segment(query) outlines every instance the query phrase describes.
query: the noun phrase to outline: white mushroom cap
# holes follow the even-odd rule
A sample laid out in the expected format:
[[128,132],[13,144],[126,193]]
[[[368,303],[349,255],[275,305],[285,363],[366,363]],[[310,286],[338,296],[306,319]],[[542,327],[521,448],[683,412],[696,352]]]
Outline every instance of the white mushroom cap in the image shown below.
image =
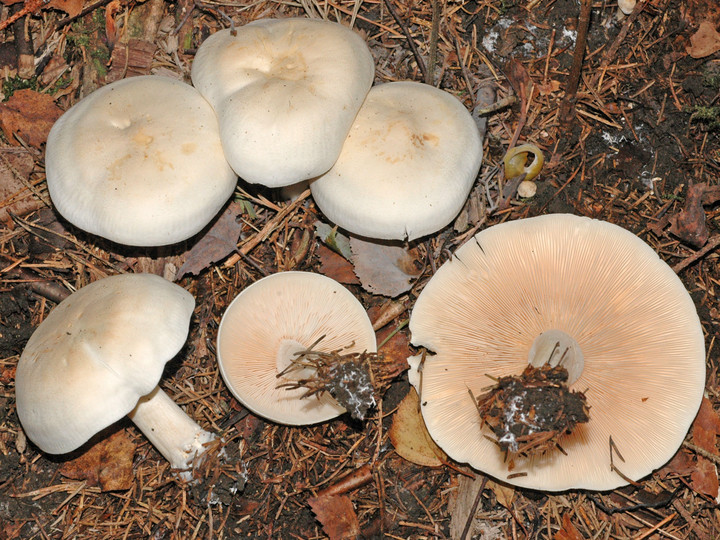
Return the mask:
[[[15,383],[18,416],[28,437],[43,451],[55,454],[69,452],[79,447],[95,434],[130,413],[139,417],[138,425],[175,468],[186,468],[196,452],[200,453],[202,444],[215,437],[200,428],[157,387],[166,362],[177,354],[185,342],[194,305],[194,298],[181,287],[152,274],[126,274],[104,278],[78,290],[58,305],[37,328],[26,345],[18,364]],[[149,413],[159,410],[162,417],[153,424]],[[165,427],[173,432],[164,434]]]
[[346,411],[326,392],[319,400],[314,396],[302,399],[305,389],[288,390],[277,385],[294,380],[292,374],[278,379],[277,374],[289,365],[294,353],[309,348],[321,337],[325,336],[313,350],[328,352],[347,347],[346,352],[376,352],[375,335],[368,317],[360,302],[342,285],[323,275],[305,272],[282,272],[262,279],[243,290],[231,303],[224,314],[219,328],[217,354],[220,371],[232,394],[246,407],[260,416],[279,423],[293,425],[311,424],[326,421]]
[[320,20],[292,18],[257,20],[237,29],[235,37],[229,29],[216,32],[199,47],[192,66],[192,82],[214,107],[220,120],[221,136],[227,158],[234,170],[247,182],[279,187],[305,180],[326,172],[336,160],[352,122],[374,79],[374,65],[369,49],[360,36],[339,24]]
[[392,82],[373,87],[354,122],[339,158],[330,171],[311,182],[312,194],[318,206],[331,221],[355,234],[377,239],[413,239],[435,232],[450,222],[461,209],[477,176],[482,158],[482,142],[477,126],[467,109],[451,94],[425,84],[413,82]]
[[100,88],[69,109],[53,126],[48,137],[46,156],[46,170],[49,193],[58,211],[69,221],[80,228],[119,243],[137,246],[161,246],[185,240],[203,229],[219,211],[233,192],[237,179],[223,154],[215,113],[201,95],[190,85],[169,78],[157,76],[141,76],[121,80]]
[[[701,402],[705,379],[705,351],[703,334],[693,301],[672,269],[645,242],[618,226],[586,218],[558,214],[504,223],[484,230],[458,250],[454,256],[438,270],[417,299],[410,321],[413,344],[431,350],[419,374],[419,357],[411,358],[411,381],[421,394],[422,413],[432,438],[453,458],[498,478],[523,487],[551,491],[574,488],[608,490],[627,483],[610,468],[609,439],[613,439],[625,462],[615,455],[614,464],[629,478],[637,481],[668,461],[680,446]],[[560,330],[575,340],[584,357],[584,368],[571,389],[584,391],[590,408],[588,424],[579,424],[573,433],[559,441],[567,456],[557,451],[529,459],[517,459],[515,470],[509,471],[501,449],[487,438],[468,388],[478,397],[493,382],[487,376],[519,375],[526,366],[536,337],[549,330]],[[508,478],[512,472],[525,475]]]

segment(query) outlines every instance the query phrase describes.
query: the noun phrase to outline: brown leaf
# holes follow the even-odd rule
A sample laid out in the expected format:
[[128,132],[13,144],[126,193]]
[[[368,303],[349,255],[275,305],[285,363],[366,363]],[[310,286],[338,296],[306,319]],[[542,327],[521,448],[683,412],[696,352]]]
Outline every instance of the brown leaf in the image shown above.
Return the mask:
[[33,156],[26,152],[9,152],[0,153],[0,200],[2,204],[0,208],[0,221],[9,225],[11,221],[9,212],[22,216],[43,206],[42,202],[29,190],[23,180],[27,180],[34,166]]
[[575,526],[571,522],[569,514],[565,513],[562,519],[562,528],[553,536],[553,540],[584,540],[583,536],[579,532]]
[[361,282],[362,287],[369,292],[393,298],[409,290],[413,279],[420,273],[414,266],[414,252],[408,252],[402,246],[384,244],[377,242],[369,242],[352,236],[350,242],[355,272]]
[[243,227],[235,218],[242,213],[242,204],[233,202],[188,252],[185,261],[179,269],[176,279],[180,279],[187,274],[198,274],[213,263],[222,259],[236,251],[238,241]]
[[706,218],[702,203],[702,199],[706,184],[702,183],[698,183],[689,185],[684,207],[680,212],[671,218],[671,223],[670,232],[689,244],[698,248],[702,247],[707,241],[709,234],[706,224]]
[[719,485],[717,469],[713,463],[705,458],[699,457],[696,469],[691,473],[691,487],[695,493],[707,495],[713,499],[717,499],[719,490]]
[[[707,398],[703,398],[700,409],[692,427],[692,436],[694,444],[712,454],[717,454],[716,438],[720,433],[720,418]],[[707,495],[714,499],[718,498],[719,484],[717,470],[712,462],[698,455],[697,469],[691,474],[691,485],[695,492]]]
[[527,70],[523,65],[521,61],[513,57],[505,66],[505,73],[515,93],[521,101],[521,109],[525,109],[525,104],[529,97],[529,91],[531,87],[531,81]]
[[56,105],[52,96],[29,89],[15,91],[8,101],[0,104],[0,127],[11,144],[16,144],[15,134],[32,146],[37,148],[47,140],[47,136],[52,126],[62,113],[61,109]]
[[698,29],[690,38],[690,45],[686,47],[688,54],[692,57],[697,59],[709,56],[720,50],[720,34],[715,28],[714,24],[704,19],[700,24]]
[[133,459],[136,447],[125,431],[121,430],[102,440],[78,457],[63,464],[60,468],[60,472],[63,476],[75,480],[86,480],[89,486],[100,486],[102,491],[126,490],[131,487],[133,479]]
[[69,17],[73,17],[77,15],[82,11],[83,5],[84,0],[52,0],[48,5],[49,7],[63,11],[68,14]]
[[686,476],[695,470],[697,463],[692,454],[691,454],[680,449],[675,455],[670,462],[666,464],[663,468],[658,471],[659,477],[663,479],[670,475]]
[[339,254],[320,243],[317,249],[317,254],[320,261],[320,273],[337,281],[344,284],[359,284],[360,282],[354,272],[352,264]]
[[350,498],[344,495],[332,495],[307,499],[308,503],[323,527],[324,531],[331,540],[336,540],[352,538],[356,538],[360,531],[359,522]]
[[511,510],[516,496],[515,490],[510,486],[498,483],[488,480],[487,487],[493,491],[498,503],[509,510]]
[[435,443],[428,432],[420,412],[420,406],[418,394],[412,387],[404,399],[403,399],[393,417],[392,424],[388,432],[389,437],[398,455],[411,462],[421,466],[438,467],[447,461],[447,456]]

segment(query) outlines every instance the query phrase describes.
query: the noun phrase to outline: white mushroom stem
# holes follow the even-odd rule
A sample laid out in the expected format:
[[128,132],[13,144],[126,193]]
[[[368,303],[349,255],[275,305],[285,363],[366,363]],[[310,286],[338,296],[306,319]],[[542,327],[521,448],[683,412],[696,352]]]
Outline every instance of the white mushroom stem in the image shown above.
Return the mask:
[[567,370],[568,374],[567,384],[570,385],[577,381],[582,373],[584,366],[584,357],[581,348],[575,339],[564,331],[553,329],[541,333],[534,341],[528,355],[528,362],[535,367],[538,368],[547,363],[554,367],[561,365]]
[[215,435],[203,429],[194,421],[160,388],[156,387],[151,393],[141,398],[135,408],[127,415],[157,449],[170,463],[174,469],[186,470],[191,467],[194,459],[205,452],[206,444],[216,439]]

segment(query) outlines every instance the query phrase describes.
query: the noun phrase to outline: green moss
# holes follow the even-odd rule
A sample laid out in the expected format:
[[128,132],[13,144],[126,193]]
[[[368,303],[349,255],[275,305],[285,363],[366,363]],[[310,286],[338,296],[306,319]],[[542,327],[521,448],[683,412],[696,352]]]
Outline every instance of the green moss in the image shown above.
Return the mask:
[[28,79],[23,79],[16,75],[16,76],[4,79],[2,83],[2,93],[5,97],[5,102],[12,96],[15,91],[25,89],[31,89],[36,91],[40,90],[38,79],[36,76]]
[[701,124],[702,129],[705,131],[716,131],[720,130],[720,106],[711,106],[709,107],[697,105],[688,109],[691,113],[690,119],[690,123],[696,122]]

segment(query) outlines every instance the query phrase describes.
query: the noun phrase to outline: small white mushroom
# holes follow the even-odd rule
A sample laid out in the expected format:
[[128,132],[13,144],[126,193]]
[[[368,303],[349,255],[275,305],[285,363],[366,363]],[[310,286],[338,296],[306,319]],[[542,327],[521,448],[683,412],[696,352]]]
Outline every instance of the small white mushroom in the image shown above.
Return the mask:
[[346,352],[376,352],[375,334],[366,312],[358,300],[342,285],[323,275],[306,272],[281,272],[259,280],[242,291],[227,308],[219,327],[217,353],[220,371],[230,391],[246,407],[257,414],[275,422],[291,425],[314,424],[334,418],[346,411],[328,393],[303,399],[306,389],[277,388],[279,384],[290,382],[310,373],[296,373],[278,378],[278,374],[284,371],[290,365],[295,353],[308,349],[320,339],[314,350],[327,352],[342,349]]
[[398,240],[413,239],[435,232],[450,222],[460,211],[476,178],[482,158],[482,141],[476,124],[468,110],[451,94],[425,84],[413,82],[392,82],[372,87],[354,122],[339,158],[329,171],[311,182],[311,191],[318,206],[331,221],[352,233],[374,239]]
[[157,76],[141,76],[121,80],[96,90],[72,107],[53,125],[48,138],[46,154],[46,172],[49,193],[59,212],[70,222],[83,230],[122,244],[137,246],[160,246],[181,242],[202,230],[220,210],[234,191],[237,179],[223,154],[215,113],[206,101],[192,86],[169,78]]
[[98,432],[127,415],[175,469],[188,470],[196,457],[204,453],[206,443],[216,439],[215,435],[203,429],[194,421],[158,387],[165,364],[179,352],[185,342],[194,305],[194,298],[181,287],[152,274],[126,274],[104,278],[80,289],[58,305],[34,332],[21,355],[16,374],[17,413],[28,438],[43,451],[54,454],[63,454],[78,448]]
[[228,160],[238,175],[248,182],[274,187],[281,187],[312,178],[326,172],[336,160],[355,116],[373,82],[374,66],[370,51],[361,36],[337,23],[314,19],[290,18],[257,20],[236,29],[235,34],[229,29],[219,31],[207,38],[199,48],[192,65],[192,82],[215,109],[219,117],[222,142]]

